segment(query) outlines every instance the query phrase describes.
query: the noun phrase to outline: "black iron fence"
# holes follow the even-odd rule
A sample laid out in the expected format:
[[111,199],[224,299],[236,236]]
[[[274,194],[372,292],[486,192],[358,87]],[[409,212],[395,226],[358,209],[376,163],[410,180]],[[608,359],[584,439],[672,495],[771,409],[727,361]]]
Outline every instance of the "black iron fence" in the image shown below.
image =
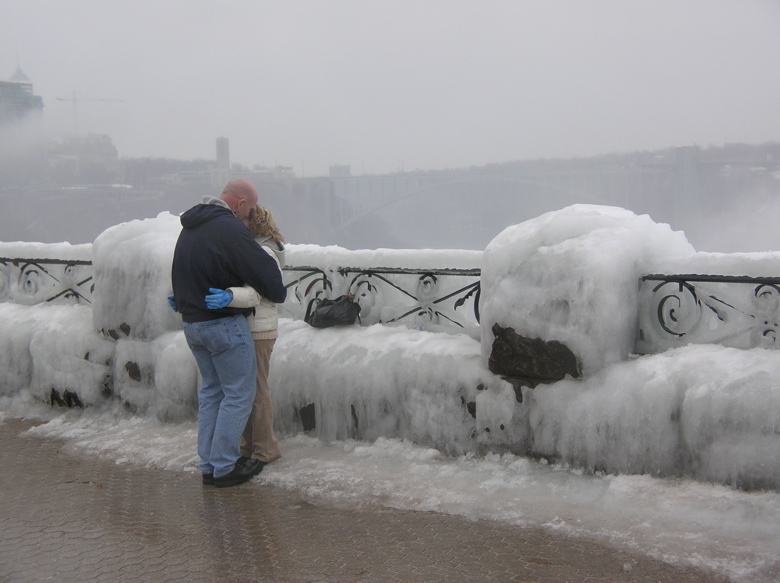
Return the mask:
[[0,300],[27,305],[42,303],[80,304],[91,305],[94,288],[91,261],[79,260],[0,258]]
[[357,268],[345,267],[326,272],[316,267],[285,267],[284,276],[288,292],[288,298],[281,310],[291,317],[302,319],[310,302],[321,297],[334,298],[342,295],[353,294],[361,308],[360,323],[366,325],[378,323],[391,324],[397,323],[420,329],[434,330],[437,326],[453,327],[465,331],[479,330],[479,289],[480,269],[449,269]]
[[780,278],[712,275],[665,275],[655,274],[641,277],[639,295],[639,328],[636,350],[639,354],[655,353],[688,344],[717,344],[739,348],[780,348],[778,332],[780,297]]
[[[637,354],[650,354],[689,344],[717,344],[739,348],[780,348],[780,277],[758,277],[690,274],[684,275],[651,274],[641,277],[639,284]],[[289,298],[280,308],[281,316],[302,319],[310,302],[316,298],[353,294],[361,307],[360,325],[380,323],[433,331],[448,330],[479,336],[480,269],[424,269],[344,267],[328,270],[313,266],[288,266],[282,271]],[[28,305],[43,303],[92,305],[94,286],[91,261],[81,260],[0,258],[0,301]]]

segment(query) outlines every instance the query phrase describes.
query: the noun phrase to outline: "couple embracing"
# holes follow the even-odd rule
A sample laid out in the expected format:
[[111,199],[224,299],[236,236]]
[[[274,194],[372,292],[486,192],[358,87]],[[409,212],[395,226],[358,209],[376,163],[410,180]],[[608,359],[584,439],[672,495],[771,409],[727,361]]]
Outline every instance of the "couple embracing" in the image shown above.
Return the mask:
[[250,182],[240,179],[228,183],[219,197],[204,197],[203,201],[181,215],[182,230],[176,245],[172,267],[173,295],[169,297],[170,306],[181,314],[185,337],[201,373],[202,383],[198,393],[198,455],[203,484],[227,487],[245,482],[261,472],[265,465],[281,457],[273,429],[273,415],[268,378],[270,358],[277,335],[277,305],[287,298],[281,272],[284,262],[283,240],[269,212],[258,204],[258,193]]

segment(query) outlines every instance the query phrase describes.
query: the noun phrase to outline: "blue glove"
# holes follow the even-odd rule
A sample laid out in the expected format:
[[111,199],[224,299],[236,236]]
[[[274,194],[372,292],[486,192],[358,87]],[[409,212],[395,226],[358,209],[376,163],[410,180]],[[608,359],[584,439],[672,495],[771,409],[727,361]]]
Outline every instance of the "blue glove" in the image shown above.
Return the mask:
[[167,298],[169,305],[174,312],[178,312],[177,307],[174,300],[174,295],[168,295]]
[[210,309],[220,309],[229,305],[233,299],[233,295],[231,291],[222,290],[214,288],[208,288],[211,294],[205,296],[206,306]]

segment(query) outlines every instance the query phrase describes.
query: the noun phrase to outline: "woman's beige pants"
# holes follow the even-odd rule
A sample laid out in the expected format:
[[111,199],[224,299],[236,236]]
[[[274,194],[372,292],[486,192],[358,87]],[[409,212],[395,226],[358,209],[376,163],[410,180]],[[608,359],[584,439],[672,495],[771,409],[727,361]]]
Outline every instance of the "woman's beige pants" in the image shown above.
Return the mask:
[[258,459],[267,463],[279,459],[281,455],[276,437],[273,430],[273,411],[268,378],[271,354],[275,343],[275,339],[268,340],[254,340],[257,360],[257,373],[256,394],[251,413],[241,439],[240,447],[242,456]]

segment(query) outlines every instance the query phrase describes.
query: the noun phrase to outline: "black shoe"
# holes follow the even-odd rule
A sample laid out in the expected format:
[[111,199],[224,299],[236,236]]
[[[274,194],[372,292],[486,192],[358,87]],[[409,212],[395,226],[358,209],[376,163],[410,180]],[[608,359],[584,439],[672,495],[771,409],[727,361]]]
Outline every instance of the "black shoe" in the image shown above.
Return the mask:
[[229,474],[214,479],[215,485],[218,488],[234,486],[245,482],[251,479],[256,475],[257,466],[260,462],[258,460],[251,459],[242,464],[237,463]]
[[213,485],[215,484],[215,480],[213,474],[202,474],[202,484],[205,485]]
[[263,468],[269,462],[266,462],[252,458],[249,458],[245,456],[240,456],[236,464],[239,465],[243,465],[250,461],[257,462],[257,466],[254,474],[255,476],[262,472]]

